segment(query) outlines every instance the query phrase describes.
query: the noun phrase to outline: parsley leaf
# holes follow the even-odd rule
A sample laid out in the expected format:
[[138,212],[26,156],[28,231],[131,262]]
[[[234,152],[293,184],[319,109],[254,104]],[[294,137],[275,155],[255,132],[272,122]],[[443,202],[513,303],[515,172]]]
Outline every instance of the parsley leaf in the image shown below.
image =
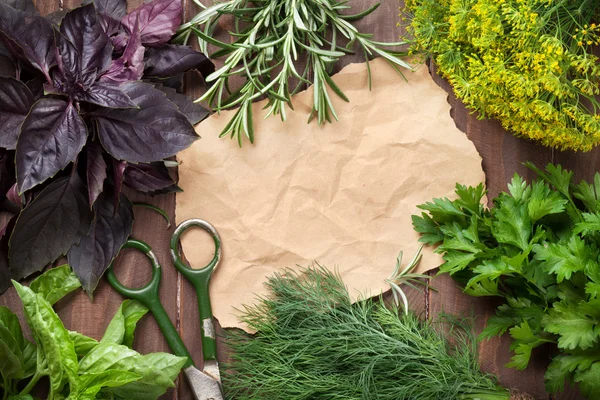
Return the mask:
[[489,319],[479,338],[483,339],[509,332],[512,338],[511,350],[515,353],[507,366],[523,370],[528,365],[533,349],[545,343],[556,346],[556,353],[545,376],[547,389],[554,393],[563,390],[565,381],[578,382],[582,393],[594,394],[600,391],[600,173],[596,174],[593,183],[584,182],[573,184],[573,172],[551,164],[543,170],[529,163],[525,164],[538,175],[538,179],[530,183],[516,174],[508,185],[508,191],[491,200],[495,207],[488,209],[481,203],[485,197],[484,186],[470,187],[456,184],[457,200],[436,199],[419,207],[425,212],[412,218],[415,229],[422,234],[421,241],[438,245],[436,252],[441,253],[445,262],[440,268],[440,273],[448,273],[463,286],[463,292],[473,296],[501,296],[504,302]]
[[554,303],[552,308],[544,317],[542,322],[546,331],[559,335],[558,344],[558,348],[570,349],[574,349],[578,348],[585,349],[592,347],[598,340],[600,336],[600,300],[594,300],[591,302],[569,303],[561,302]]

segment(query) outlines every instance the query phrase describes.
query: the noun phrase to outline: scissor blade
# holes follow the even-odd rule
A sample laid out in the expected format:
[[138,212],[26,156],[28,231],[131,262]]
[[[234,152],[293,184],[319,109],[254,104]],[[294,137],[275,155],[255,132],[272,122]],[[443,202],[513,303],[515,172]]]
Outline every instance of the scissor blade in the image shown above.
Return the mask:
[[220,372],[218,365],[218,362],[215,360],[207,360],[209,361],[204,361],[204,367],[202,372],[206,374],[211,377],[218,382],[221,383]]
[[185,369],[184,371],[187,377],[189,383],[193,390],[196,400],[224,400],[221,388],[220,381],[211,376],[207,373],[203,372],[192,366]]

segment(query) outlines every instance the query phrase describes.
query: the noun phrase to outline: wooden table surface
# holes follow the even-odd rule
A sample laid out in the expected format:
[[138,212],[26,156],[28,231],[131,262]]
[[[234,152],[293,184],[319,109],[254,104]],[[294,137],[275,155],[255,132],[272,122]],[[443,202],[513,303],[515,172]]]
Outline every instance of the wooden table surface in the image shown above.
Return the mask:
[[[575,171],[576,179],[590,179],[599,168],[600,154],[597,150],[586,154],[555,151],[512,136],[495,121],[479,121],[465,110],[464,106],[450,93],[449,99],[456,124],[474,143],[482,157],[490,199],[504,189],[515,171],[530,178],[532,173],[520,164],[529,160],[540,167],[552,161]],[[152,246],[164,268],[160,297],[197,364],[202,359],[195,294],[189,284],[178,275],[173,267],[169,254],[168,241],[173,229],[167,229],[162,217],[144,208],[136,208],[133,237],[144,240]],[[503,367],[511,357],[509,337],[505,337],[480,343],[480,363],[485,371],[496,374],[504,386],[520,390],[540,399],[552,399],[544,390],[543,377],[550,355],[548,349],[536,349],[530,366],[523,372]],[[99,339],[123,299],[103,280],[95,293],[93,302],[81,291],[59,302],[55,307],[68,328]],[[434,278],[431,285],[438,291],[428,290],[423,293],[410,292],[412,308],[429,318],[441,311],[462,315],[477,317],[476,329],[480,330],[497,305],[494,299],[472,298],[462,294],[448,276]],[[357,24],[360,30],[373,32],[378,41],[397,41],[402,29],[397,26],[400,2],[393,0],[382,0],[380,8]],[[139,286],[149,280],[150,269],[143,255],[126,252],[119,257],[116,270],[123,282]],[[153,318],[145,317],[138,326],[134,347],[142,353],[169,350]],[[80,0],[36,0],[36,6],[43,15],[57,10],[73,8],[80,4]],[[151,199],[132,194],[133,200],[148,201],[164,209],[174,220],[175,210],[175,195],[161,195]],[[166,394],[163,399],[193,399],[186,383],[180,375],[177,387]],[[20,312],[21,306],[13,288],[0,297],[0,304]],[[202,90],[197,78],[193,76],[186,79],[186,93],[195,98]],[[183,0],[186,19],[198,13],[198,7],[190,0]],[[357,10],[364,10],[376,0],[356,0],[349,3]],[[568,400],[581,398],[574,389],[553,398]],[[143,0],[128,0],[128,8],[135,8]],[[447,84],[436,77],[438,84],[451,93]],[[349,58],[344,63],[360,61],[360,57]]]

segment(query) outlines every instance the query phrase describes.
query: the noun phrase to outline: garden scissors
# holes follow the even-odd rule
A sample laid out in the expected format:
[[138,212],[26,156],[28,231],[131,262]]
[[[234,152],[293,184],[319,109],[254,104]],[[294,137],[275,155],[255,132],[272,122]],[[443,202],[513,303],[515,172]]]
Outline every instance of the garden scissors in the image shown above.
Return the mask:
[[[128,240],[123,247],[135,249],[142,252],[150,259],[153,271],[151,281],[142,288],[132,288],[124,286],[117,278],[112,263],[107,272],[108,280],[115,290],[124,296],[138,301],[146,306],[154,316],[171,349],[175,355],[188,358],[183,367],[185,374],[197,400],[223,400],[220,376],[217,358],[216,338],[208,289],[211,275],[219,263],[221,255],[221,239],[215,228],[206,221],[199,219],[189,219],[178,225],[173,234],[170,243],[171,253],[176,269],[194,286],[197,296],[201,325],[201,333],[204,364],[203,370],[199,370],[195,367],[191,356],[161,303],[159,297],[159,286],[161,278],[161,267],[150,246],[142,241],[134,240]],[[182,261],[179,245],[180,238],[184,231],[192,227],[199,227],[207,231],[212,236],[215,246],[215,252],[211,261],[204,267],[200,269],[192,269]]]

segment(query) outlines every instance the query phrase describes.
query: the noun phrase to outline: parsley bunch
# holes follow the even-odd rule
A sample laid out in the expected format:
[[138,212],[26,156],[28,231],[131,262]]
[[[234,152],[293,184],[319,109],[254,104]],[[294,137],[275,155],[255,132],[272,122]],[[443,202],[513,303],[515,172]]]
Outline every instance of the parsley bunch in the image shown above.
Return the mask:
[[483,186],[467,187],[457,184],[457,200],[436,199],[418,207],[427,212],[412,217],[415,229],[422,234],[421,241],[428,244],[440,244],[436,251],[443,254],[445,262],[440,268],[440,273],[449,273],[464,286],[465,293],[474,296],[498,296],[504,299],[480,336],[486,338],[509,332],[513,340],[511,347],[515,354],[507,366],[522,369],[526,368],[534,348],[550,342],[558,348],[545,376],[547,390],[551,392],[563,391],[565,381],[578,382],[582,393],[591,396],[597,396],[600,384],[600,174],[596,174],[593,183],[582,182],[577,185],[572,183],[573,173],[551,164],[543,171],[528,163],[540,178],[529,185],[517,174],[508,186],[510,193],[501,193],[494,201],[495,208],[486,209],[480,202],[485,193]]
[[407,13],[411,21],[409,30],[414,37],[413,51],[423,51],[431,55],[442,75],[452,84],[455,94],[470,108],[477,111],[481,118],[493,117],[499,120],[505,128],[518,136],[526,137],[555,148],[588,151],[600,143],[600,104],[595,96],[600,95],[600,61],[591,51],[600,44],[600,24],[597,25],[600,2],[591,0],[407,0]]

